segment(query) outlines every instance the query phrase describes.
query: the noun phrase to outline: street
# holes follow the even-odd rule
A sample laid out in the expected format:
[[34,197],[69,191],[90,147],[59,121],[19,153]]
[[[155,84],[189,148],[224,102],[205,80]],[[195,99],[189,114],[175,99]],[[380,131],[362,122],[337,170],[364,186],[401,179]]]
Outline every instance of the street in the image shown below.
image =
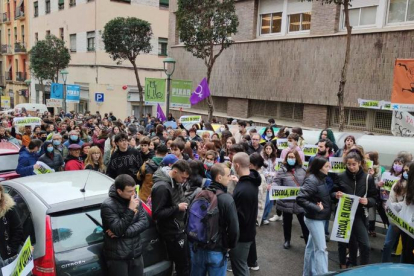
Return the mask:
[[[260,267],[260,271],[251,271],[251,275],[257,276],[278,275],[288,275],[297,276],[302,275],[303,267],[303,260],[305,248],[304,240],[300,238],[301,233],[299,224],[295,216],[293,220],[291,247],[288,251],[282,247],[284,242],[282,221],[272,222],[268,225],[263,225],[257,229],[257,233],[256,237],[258,257],[258,263]],[[381,260],[381,251],[385,236],[378,233],[376,238],[370,237],[371,249],[370,263],[379,263]],[[327,243],[328,248],[329,268],[330,271],[338,270],[339,264],[337,246],[337,242],[331,241]],[[393,261],[398,262],[398,257],[394,257]],[[230,271],[226,275],[233,275]],[[274,209],[270,217],[273,216]]]

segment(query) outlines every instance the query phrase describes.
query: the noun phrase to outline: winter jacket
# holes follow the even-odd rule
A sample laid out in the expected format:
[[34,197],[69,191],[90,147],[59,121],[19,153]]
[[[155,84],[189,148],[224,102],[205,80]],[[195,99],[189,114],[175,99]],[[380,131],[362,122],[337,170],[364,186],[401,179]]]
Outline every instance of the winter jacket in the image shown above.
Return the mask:
[[217,200],[219,212],[220,216],[219,215],[220,236],[219,240],[213,250],[214,251],[226,252],[228,248],[229,250],[235,247],[237,243],[239,236],[239,226],[236,206],[233,197],[227,193],[227,188],[220,183],[212,182],[208,188],[208,189],[213,190],[220,190],[224,193],[217,196]]
[[18,165],[16,171],[21,177],[33,175],[35,175],[33,165],[35,165],[39,158],[39,154],[37,152],[31,153],[27,148],[23,146],[20,150],[19,153]]
[[[326,178],[326,183],[330,191],[332,191],[333,188],[338,181],[338,173],[335,173],[329,172]],[[317,155],[310,157],[309,162],[309,166],[310,166],[316,156],[321,156],[317,154]],[[329,159],[329,157],[333,157],[334,155],[334,153],[332,152],[327,159]]]
[[0,254],[2,259],[7,259],[14,256],[19,253],[19,247],[23,244],[24,240],[23,233],[23,226],[20,219],[19,215],[17,211],[14,207],[15,203],[13,199],[9,194],[4,193],[2,194],[4,205],[0,207]]
[[99,164],[89,164],[85,166],[85,170],[91,170],[103,173],[105,173],[105,168],[104,168],[101,170],[99,166]]
[[[264,162],[267,164],[267,168],[264,168],[263,166],[263,174],[265,175],[267,183],[271,185],[274,181],[277,174],[275,167],[277,162],[276,161],[276,157],[274,161],[270,158],[264,158]],[[263,155],[262,156],[263,158]]]
[[146,154],[141,151],[140,153],[143,164],[144,163],[147,161],[152,159],[155,155],[154,151],[153,150],[149,150]]
[[143,164],[140,153],[136,149],[132,148],[128,148],[125,152],[118,150],[112,154],[108,165],[106,174],[110,177],[115,179],[118,175],[123,174],[127,174],[131,176],[137,183],[137,173],[139,169]]
[[196,134],[193,138],[189,137],[190,141],[201,142],[203,141],[201,137],[200,136]]
[[[304,154],[302,150],[298,145],[296,148],[294,148],[298,153],[301,158],[302,162],[305,162],[305,158]],[[285,158],[288,153],[291,149],[289,148],[285,148],[287,149],[283,149],[280,156],[280,159],[285,160]]]
[[84,163],[78,158],[71,155],[67,155],[69,156],[65,159],[65,171],[69,171],[84,170]]
[[63,159],[66,159],[68,155],[68,148],[63,145],[58,145],[60,146],[54,146],[54,153],[57,154],[55,153],[60,153]]
[[258,189],[261,184],[262,180],[259,173],[255,170],[251,170],[249,175],[240,177],[236,187],[233,192],[233,197],[236,205],[239,223],[240,235],[239,242],[251,242],[254,240],[256,233],[256,222],[258,211]]
[[397,210],[401,210],[402,206],[402,203],[405,199],[406,194],[405,193],[397,194],[394,190],[395,186],[399,184],[400,181],[402,185],[406,190],[407,181],[405,179],[401,179],[401,180],[393,185],[390,192],[389,198],[387,202],[387,204],[391,204],[395,206]]
[[130,260],[138,257],[142,255],[142,247],[140,239],[140,234],[146,230],[149,226],[149,221],[141,203],[135,213],[129,207],[129,200],[120,197],[116,190],[115,185],[111,185],[109,192],[109,197],[101,204],[101,215],[104,232],[111,230],[116,236],[115,238],[111,238],[108,234],[104,234],[104,240],[103,253],[107,260]]
[[[306,176],[306,170],[301,166],[296,166],[293,171],[288,171],[287,166],[281,165],[276,177],[275,182],[277,186],[294,187],[302,187]],[[305,211],[297,204],[296,200],[276,200],[276,208],[283,212],[297,214],[303,213]]]
[[45,153],[40,157],[38,161],[40,161],[44,163],[56,171],[61,171],[64,164],[63,158],[60,153],[53,153],[53,155],[52,156],[48,155]]
[[[317,176],[312,174],[306,177],[304,183],[299,192],[296,199],[297,204],[302,207],[305,211],[305,216],[310,219],[317,220],[329,220],[331,213],[331,202],[329,190],[326,183],[326,177],[323,173],[319,172]],[[317,203],[321,202],[324,208],[322,211],[318,205]]]
[[104,150],[105,146],[106,137],[104,138],[98,138],[98,136],[94,134],[92,137],[93,144],[98,147],[101,151],[102,155],[104,154]]
[[150,196],[153,185],[153,175],[157,170],[159,168],[162,161],[162,158],[158,157],[155,157],[150,160],[144,163],[141,167],[137,174],[137,178],[140,183],[142,183],[141,186],[139,196],[142,201],[147,202],[148,197]]
[[259,144],[258,148],[256,149],[253,147],[251,143],[249,143],[249,148],[248,146],[247,154],[250,155],[254,153],[258,153],[260,154],[262,152],[263,148],[263,146]]
[[[368,174],[361,169],[355,174],[346,169],[346,171],[340,174],[338,183],[333,189],[331,196],[336,202],[336,197],[335,197],[337,190],[347,194],[354,195],[361,197],[366,197],[368,200],[368,204],[364,207],[368,208],[376,206],[376,198],[378,194],[373,176],[369,176],[368,181],[368,188],[366,181]],[[359,204],[356,215],[364,215],[363,205]]]
[[189,203],[188,199],[185,197],[182,185],[175,182],[169,175],[170,167],[161,167],[153,174],[153,181],[154,183],[151,194],[153,219],[156,221],[159,233],[164,236],[169,236],[184,233],[185,223],[185,217],[186,213],[184,211],[180,211],[178,205],[183,202]]

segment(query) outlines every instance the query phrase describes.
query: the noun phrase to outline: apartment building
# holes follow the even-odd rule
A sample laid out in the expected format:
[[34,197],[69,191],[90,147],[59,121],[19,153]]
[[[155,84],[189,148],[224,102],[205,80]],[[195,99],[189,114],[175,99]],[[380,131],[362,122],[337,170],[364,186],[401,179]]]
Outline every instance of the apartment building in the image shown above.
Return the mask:
[[29,19],[27,15],[29,0],[0,0],[1,13],[0,18],[1,22],[0,35],[1,54],[0,63],[0,86],[2,89],[2,95],[10,97],[12,107],[17,104],[29,102],[30,95],[29,84],[30,75],[29,74],[29,60],[27,52],[30,46],[28,43],[28,26]]
[[[68,111],[73,110],[81,112],[88,110],[94,112],[99,110],[101,114],[112,111],[121,119],[133,114],[138,115],[139,97],[134,72],[129,61],[125,61],[120,65],[113,61],[105,51],[102,36],[105,24],[112,19],[118,17],[135,17],[151,22],[153,34],[151,42],[153,47],[150,53],[138,57],[137,62],[141,83],[144,87],[145,77],[164,78],[163,65],[163,59],[167,56],[168,34],[168,0],[36,0],[32,2],[30,15],[31,21],[30,40],[33,45],[38,41],[44,39],[47,34],[52,34],[64,40],[70,52],[71,56],[66,83],[79,85],[81,89],[79,104],[68,104]],[[32,102],[40,102],[45,103],[50,96],[50,87],[48,83],[43,91],[37,80],[32,78]],[[104,103],[98,105],[95,101],[95,93],[104,93]],[[152,106],[145,106],[145,112],[152,112]],[[63,78],[58,81],[63,84]]]
[[[295,0],[241,0],[235,2],[240,24],[236,35],[232,36],[236,43],[223,52],[216,62],[212,73],[210,87],[215,104],[215,114],[219,117],[247,118],[257,122],[267,122],[267,118],[275,118],[276,123],[314,128],[334,127],[338,125],[337,93],[345,51],[346,32],[344,28],[344,18],[343,9],[337,5]],[[414,58],[414,0],[353,0],[350,9],[350,19],[353,30],[350,61],[345,94],[346,118],[346,128],[381,133],[390,133],[392,112],[385,110],[373,110],[359,108],[358,99],[390,101],[392,87],[395,58]],[[180,43],[176,25],[177,0],[171,0],[170,5],[170,55],[177,60],[174,78],[191,80],[197,84],[206,74],[206,69],[202,61],[193,57]],[[192,107],[187,113],[207,114],[207,106],[205,102]]]

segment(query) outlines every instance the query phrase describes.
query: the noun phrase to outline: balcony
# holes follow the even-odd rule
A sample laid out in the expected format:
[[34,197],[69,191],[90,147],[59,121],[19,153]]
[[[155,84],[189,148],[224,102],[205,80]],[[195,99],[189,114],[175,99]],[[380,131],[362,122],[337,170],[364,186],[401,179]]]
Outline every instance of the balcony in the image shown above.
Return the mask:
[[17,72],[16,75],[16,81],[23,82],[26,80],[26,72]]
[[12,81],[12,72],[10,71],[6,71],[5,74],[5,80],[8,81]]
[[15,19],[23,19],[25,18],[25,14],[23,6],[20,10],[16,10]]
[[6,12],[4,13],[3,14],[2,21],[5,23],[10,23],[10,17],[8,13]]
[[12,54],[12,49],[11,45],[6,44],[2,44],[4,45],[1,45],[1,53],[4,54],[9,55],[7,54]]
[[17,53],[25,53],[27,52],[25,43],[15,43],[14,52]]

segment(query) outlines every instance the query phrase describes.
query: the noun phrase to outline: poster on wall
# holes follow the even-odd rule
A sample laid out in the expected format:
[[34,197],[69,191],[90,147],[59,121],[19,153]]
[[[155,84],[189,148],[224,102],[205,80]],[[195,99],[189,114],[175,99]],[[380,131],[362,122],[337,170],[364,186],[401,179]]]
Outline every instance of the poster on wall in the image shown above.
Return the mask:
[[192,91],[193,83],[192,81],[180,80],[172,80],[171,83],[171,91],[170,106],[176,108],[191,108],[190,99],[190,98]]
[[165,79],[147,78],[145,80],[145,97],[144,97],[146,106],[147,105],[151,105],[164,104],[165,102],[165,97],[166,81]]
[[394,72],[394,77],[392,94],[391,99],[391,105],[393,110],[406,111],[414,111],[414,59],[397,59],[395,63]]

